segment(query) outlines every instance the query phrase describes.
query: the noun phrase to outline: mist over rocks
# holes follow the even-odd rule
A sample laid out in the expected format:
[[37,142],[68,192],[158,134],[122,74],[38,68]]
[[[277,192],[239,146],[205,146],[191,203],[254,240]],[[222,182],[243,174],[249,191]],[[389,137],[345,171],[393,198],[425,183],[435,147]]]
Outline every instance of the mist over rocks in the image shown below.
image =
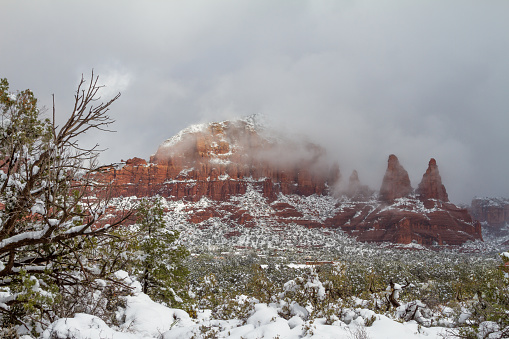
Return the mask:
[[434,158],[431,158],[429,162],[428,168],[424,174],[422,180],[419,185],[416,191],[417,195],[423,200],[431,199],[435,199],[447,202],[449,201],[448,195],[444,185],[442,184],[442,180],[440,175],[436,161]]
[[367,199],[373,195],[374,191],[370,189],[367,185],[363,185],[361,182],[357,171],[354,170],[349,178],[349,182],[346,191],[343,193],[348,197],[357,200],[363,200]]
[[411,186],[410,180],[407,172],[399,162],[398,158],[394,154],[390,154],[388,161],[388,165],[380,190],[380,200],[387,202],[391,202],[398,198],[401,198],[409,195],[413,190]]
[[248,185],[253,185],[262,192],[269,200],[275,200],[278,194],[298,194],[307,196],[314,194],[326,194],[335,187],[341,176],[338,164],[329,163],[324,148],[305,140],[292,139],[274,134],[255,117],[190,126],[161,144],[146,166],[139,166],[137,160],[128,160],[123,171],[114,172],[117,194],[140,196],[158,194],[168,198],[197,201],[204,197],[216,200],[225,200],[234,195],[245,194]]
[[487,234],[496,238],[509,237],[509,198],[500,198],[476,197],[472,200],[470,211],[472,215],[475,219],[483,224],[483,227]]
[[[218,222],[241,227],[270,227],[275,230],[296,225],[312,228],[327,228],[345,232],[361,241],[404,243],[416,242],[423,245],[460,245],[467,241],[482,239],[480,224],[474,221],[467,210],[450,203],[435,160],[431,159],[416,191],[412,188],[408,174],[394,154],[389,156],[380,192],[376,192],[360,182],[357,171],[352,172],[347,186],[340,185],[342,177],[339,164],[329,160],[324,148],[307,140],[283,136],[258,121],[256,117],[190,126],[161,144],[148,163],[140,158],[129,159],[121,169],[113,168],[102,175],[113,182],[113,194],[119,196],[149,196],[157,194],[171,201],[181,201],[185,205],[186,221],[204,229]],[[223,235],[229,237],[242,236],[242,229],[232,229]],[[315,203],[302,207],[306,197]]]

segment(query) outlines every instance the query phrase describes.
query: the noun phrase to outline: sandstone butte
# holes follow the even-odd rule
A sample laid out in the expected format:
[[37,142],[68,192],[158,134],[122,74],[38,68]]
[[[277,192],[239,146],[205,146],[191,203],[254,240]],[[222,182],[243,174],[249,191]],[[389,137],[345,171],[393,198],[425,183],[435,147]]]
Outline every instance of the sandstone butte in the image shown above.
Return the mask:
[[325,151],[320,147],[311,143],[287,142],[283,148],[280,143],[263,138],[249,122],[239,120],[211,124],[198,127],[194,126],[162,144],[150,160],[149,165],[144,159],[134,158],[126,161],[125,166],[119,170],[112,168],[106,175],[114,181],[114,196],[149,196],[157,194],[171,199],[197,201],[204,197],[221,201],[227,200],[230,196],[246,193],[247,183],[255,183],[267,198],[275,200],[279,193],[308,195],[317,194],[325,194],[328,186],[333,186],[340,177],[338,164],[328,166],[325,162]]
[[378,242],[409,243],[413,241],[425,245],[459,245],[470,240],[482,239],[480,224],[473,221],[468,211],[450,203],[435,160],[431,159],[427,170],[415,193],[410,184],[408,174],[394,154],[389,157],[388,165],[379,194],[375,193],[366,186],[361,184],[356,171],[351,175],[348,186],[342,197],[338,197],[338,207],[347,199],[348,203],[333,216],[322,222],[304,217],[295,206],[277,201],[278,195],[337,195],[334,189],[342,177],[338,164],[327,164],[324,148],[308,142],[269,137],[263,129],[251,120],[247,119],[191,126],[163,143],[149,161],[138,158],[128,159],[122,168],[113,167],[99,175],[113,183],[112,192],[114,196],[151,196],[157,194],[171,200],[198,201],[203,197],[222,203],[189,214],[188,221],[205,227],[206,221],[215,216],[228,215],[232,222],[245,225],[254,224],[254,215],[231,201],[231,197],[245,194],[249,185],[261,193],[272,205],[274,222],[284,225],[294,223],[309,227],[339,228],[361,241]]

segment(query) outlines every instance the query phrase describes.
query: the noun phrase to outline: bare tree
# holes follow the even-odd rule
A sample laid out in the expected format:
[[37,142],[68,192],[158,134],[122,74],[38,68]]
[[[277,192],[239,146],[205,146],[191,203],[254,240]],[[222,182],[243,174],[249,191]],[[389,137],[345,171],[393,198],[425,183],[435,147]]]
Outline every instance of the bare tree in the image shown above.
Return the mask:
[[391,306],[395,308],[402,306],[398,300],[400,291],[412,285],[405,278],[405,285],[401,285],[394,283],[391,278],[389,285],[386,289],[375,289],[372,281],[369,286],[370,293],[375,294],[382,294],[387,304],[386,312],[390,310]]
[[28,90],[16,93],[9,92],[7,79],[0,80],[0,276],[0,286],[7,286],[10,293],[0,299],[0,312],[12,312],[12,305],[23,301],[23,294],[40,291],[49,286],[77,285],[95,280],[99,272],[90,258],[84,258],[80,251],[87,246],[97,245],[97,239],[108,234],[111,230],[120,225],[131,215],[131,211],[117,208],[115,213],[111,213],[111,202],[107,192],[107,184],[98,182],[96,173],[101,169],[97,162],[99,152],[97,145],[91,148],[80,148],[78,138],[91,129],[107,130],[113,121],[107,113],[111,104],[119,98],[119,94],[104,103],[99,103],[99,91],[98,78],[93,72],[89,82],[82,77],[75,95],[74,107],[67,121],[60,127],[55,124],[55,109],[53,105],[53,120],[43,119],[32,92]]

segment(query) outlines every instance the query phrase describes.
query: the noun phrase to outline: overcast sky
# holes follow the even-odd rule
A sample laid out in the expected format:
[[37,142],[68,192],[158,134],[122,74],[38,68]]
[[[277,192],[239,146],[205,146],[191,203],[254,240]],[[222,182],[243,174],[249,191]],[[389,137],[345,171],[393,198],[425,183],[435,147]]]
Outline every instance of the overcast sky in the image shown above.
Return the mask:
[[435,157],[451,201],[469,203],[473,196],[509,196],[509,1],[428,0],[424,1],[284,0],[202,0],[88,1],[0,0],[0,77],[8,78],[12,89],[32,89],[42,105],[51,107],[51,94],[55,94],[57,114],[63,120],[72,108],[73,95],[82,73],[87,77],[93,68],[104,85],[103,98],[110,97],[119,91],[123,94],[111,109],[116,133],[90,135],[85,143],[96,142],[108,149],[101,157],[102,162],[113,162],[137,156],[147,159],[164,140],[191,124],[259,113],[267,115],[281,128],[305,135],[326,147],[331,158],[339,162],[343,177],[348,178],[353,168],[358,170],[361,181],[376,189],[380,187],[389,154],[395,153],[409,173],[414,188],[419,183],[431,157]]

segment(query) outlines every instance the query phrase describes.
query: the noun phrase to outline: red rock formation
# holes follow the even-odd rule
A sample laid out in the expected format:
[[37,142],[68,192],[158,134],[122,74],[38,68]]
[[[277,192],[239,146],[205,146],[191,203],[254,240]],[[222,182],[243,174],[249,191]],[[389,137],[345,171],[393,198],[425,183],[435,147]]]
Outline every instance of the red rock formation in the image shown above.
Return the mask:
[[509,199],[499,198],[473,198],[471,205],[471,212],[474,219],[484,224],[488,231],[497,235],[504,235],[508,232],[503,230],[505,225],[509,224]]
[[287,203],[275,203],[270,206],[276,211],[275,214],[276,216],[280,221],[285,222],[285,219],[291,219],[302,218],[303,214],[295,209],[295,207]]
[[447,193],[445,187],[442,183],[441,177],[439,173],[438,167],[435,159],[431,158],[429,162],[428,168],[423,176],[422,180],[418,187],[416,191],[421,200],[434,199],[442,201],[447,202],[449,201]]
[[401,166],[397,157],[393,154],[390,154],[388,161],[388,166],[380,190],[380,200],[387,202],[391,202],[395,199],[407,196],[413,191],[407,171]]
[[329,171],[328,179],[327,180],[328,184],[332,187],[336,186],[339,182],[341,178],[341,174],[339,166],[340,165],[336,162],[334,162],[331,167]]
[[[461,244],[469,240],[481,239],[481,231],[478,223],[473,222],[468,212],[448,202],[447,194],[441,180],[435,160],[431,160],[418,190],[421,200],[408,196],[412,191],[408,174],[393,154],[389,157],[387,169],[380,192],[380,201],[371,200],[372,191],[360,183],[357,172],[353,171],[346,194],[351,198],[343,204],[339,199],[336,213],[326,220],[315,217],[321,212],[304,214],[298,207],[286,202],[276,201],[280,195],[325,195],[337,183],[341,175],[337,163],[331,167],[325,166],[323,148],[309,143],[285,141],[275,141],[247,121],[234,121],[191,127],[163,143],[152,157],[150,163],[138,158],[129,159],[122,168],[115,167],[97,175],[113,183],[112,194],[118,196],[150,196],[158,194],[169,199],[195,202],[205,197],[211,199],[213,206],[188,211],[188,221],[206,228],[211,218],[218,218],[232,225],[254,226],[262,218],[263,225],[274,225],[274,229],[296,224],[311,228],[321,227],[340,228],[362,241],[377,242],[385,241],[407,243],[414,241],[424,245],[441,244]],[[260,193],[270,206],[265,208],[264,216],[259,218],[235,197],[252,192]],[[234,230],[227,236],[238,236],[240,231]]]
[[[378,242],[409,243],[413,241],[423,245],[459,245],[469,240],[482,239],[481,228],[478,222],[473,221],[468,211],[448,202],[448,198],[445,188],[442,183],[435,160],[430,160],[428,169],[424,175],[418,190],[420,200],[410,196],[412,189],[407,171],[400,165],[396,155],[390,155],[388,162],[388,166],[379,195],[381,204],[377,205],[371,201],[363,202],[358,196],[326,223],[327,227],[339,227],[361,241]],[[351,197],[356,196],[360,184],[356,170],[351,175],[347,195]],[[404,199],[395,201],[398,197]]]
[[370,242],[410,243],[414,241],[422,245],[460,245],[469,240],[482,240],[481,229],[479,222],[474,222],[466,209],[461,209],[450,203],[437,202],[433,208],[427,210],[419,199],[408,198],[400,204],[374,206],[370,203],[359,202],[339,211],[334,217],[326,221],[327,227],[339,227],[352,236],[356,236],[359,241]]
[[134,166],[138,166],[147,165],[147,164],[146,160],[139,158],[135,157],[131,159],[129,159],[126,161],[126,165]]
[[349,179],[349,183],[347,191],[347,195],[353,197],[351,196],[355,196],[357,192],[360,185],[361,185],[360,182],[357,171],[355,170],[354,170],[351,175]]
[[150,164],[139,158],[129,159],[121,170],[113,169],[104,175],[114,182],[116,195],[128,195],[145,196],[157,194],[167,198],[197,201],[203,196],[216,200],[223,201],[234,195],[244,194],[248,183],[254,184],[269,200],[275,200],[279,193],[307,195],[326,193],[327,187],[334,185],[339,178],[339,168],[336,164],[329,168],[325,162],[325,152],[323,148],[307,142],[285,141],[277,142],[262,136],[259,129],[248,121],[238,120],[190,127],[162,144],[150,160]]

